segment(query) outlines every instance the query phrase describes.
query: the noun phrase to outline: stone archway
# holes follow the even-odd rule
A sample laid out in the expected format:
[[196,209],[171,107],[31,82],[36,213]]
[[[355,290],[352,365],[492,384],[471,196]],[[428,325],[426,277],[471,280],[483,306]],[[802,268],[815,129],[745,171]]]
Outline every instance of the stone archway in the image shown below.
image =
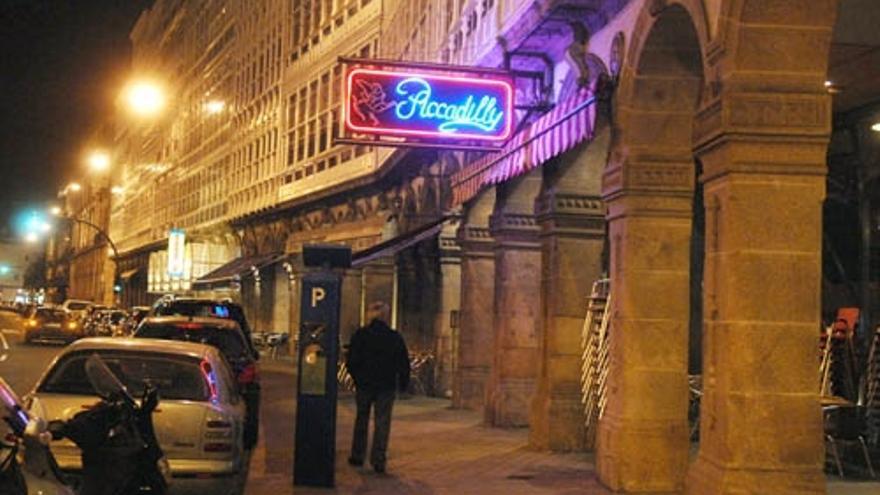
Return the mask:
[[703,100],[706,35],[705,16],[698,1],[662,6],[647,1],[635,25],[631,49],[624,62],[614,112],[613,143],[603,181],[603,198],[607,205],[611,251],[610,277],[612,289],[610,359],[607,405],[598,430],[597,470],[603,483],[615,490],[637,492],[682,492],[688,463],[687,383],[691,220],[694,170],[693,123]]

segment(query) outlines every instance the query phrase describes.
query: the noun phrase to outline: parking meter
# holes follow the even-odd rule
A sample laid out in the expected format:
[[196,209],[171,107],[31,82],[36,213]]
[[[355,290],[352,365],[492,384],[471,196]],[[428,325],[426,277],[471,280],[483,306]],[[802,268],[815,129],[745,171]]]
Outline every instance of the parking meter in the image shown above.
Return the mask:
[[296,432],[294,459],[294,485],[333,487],[334,483],[336,424],[337,374],[341,276],[331,271],[325,262],[323,270],[305,274],[302,279],[301,304],[301,320],[298,345],[298,374]]

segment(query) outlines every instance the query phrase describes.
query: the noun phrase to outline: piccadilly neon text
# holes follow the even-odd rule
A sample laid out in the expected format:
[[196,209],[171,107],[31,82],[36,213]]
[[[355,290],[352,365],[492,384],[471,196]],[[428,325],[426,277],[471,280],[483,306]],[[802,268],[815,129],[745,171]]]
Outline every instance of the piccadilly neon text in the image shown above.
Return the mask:
[[501,78],[456,77],[365,69],[355,69],[347,76],[345,119],[346,127],[356,133],[470,140],[505,140],[510,135],[512,123],[513,88],[510,80]]

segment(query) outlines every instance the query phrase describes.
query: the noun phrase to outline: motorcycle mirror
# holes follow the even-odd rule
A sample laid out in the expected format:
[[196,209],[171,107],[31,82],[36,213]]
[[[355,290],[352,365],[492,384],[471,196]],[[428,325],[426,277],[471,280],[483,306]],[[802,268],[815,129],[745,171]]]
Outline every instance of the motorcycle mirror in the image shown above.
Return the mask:
[[86,359],[85,368],[85,372],[91,384],[99,396],[105,400],[109,400],[115,395],[120,396],[130,403],[134,403],[133,399],[125,386],[110,369],[102,358],[97,354],[93,354]]

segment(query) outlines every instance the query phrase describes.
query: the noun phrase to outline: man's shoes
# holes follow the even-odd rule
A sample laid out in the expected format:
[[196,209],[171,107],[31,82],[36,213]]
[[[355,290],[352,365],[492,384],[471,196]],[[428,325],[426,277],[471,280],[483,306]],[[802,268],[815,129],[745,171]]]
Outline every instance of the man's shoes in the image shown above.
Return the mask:
[[372,466],[374,470],[377,474],[383,474],[386,472],[385,465],[383,464],[376,464]]
[[359,467],[363,465],[363,460],[359,460],[353,457],[349,457],[348,460],[348,464]]

